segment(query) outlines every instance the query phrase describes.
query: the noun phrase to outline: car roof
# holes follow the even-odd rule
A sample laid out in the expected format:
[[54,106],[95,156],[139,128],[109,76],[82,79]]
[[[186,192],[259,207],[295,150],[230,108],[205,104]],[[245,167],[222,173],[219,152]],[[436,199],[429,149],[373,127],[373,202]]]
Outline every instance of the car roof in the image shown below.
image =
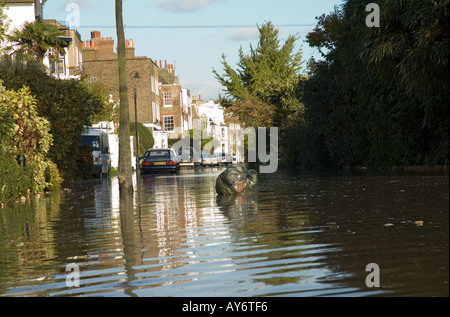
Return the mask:
[[173,149],[169,148],[151,148],[146,151],[165,151],[163,150],[168,151],[174,151]]
[[104,131],[103,131],[96,129],[91,128],[87,128],[83,131],[82,136],[107,136],[108,134]]

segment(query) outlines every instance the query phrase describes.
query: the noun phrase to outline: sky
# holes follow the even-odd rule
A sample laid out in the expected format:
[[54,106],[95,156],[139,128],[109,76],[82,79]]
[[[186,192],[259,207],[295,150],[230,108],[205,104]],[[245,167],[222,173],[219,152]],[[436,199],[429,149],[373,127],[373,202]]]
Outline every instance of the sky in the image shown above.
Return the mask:
[[[179,77],[181,86],[190,90],[192,96],[201,95],[203,100],[216,99],[221,95],[225,95],[223,88],[212,73],[213,68],[223,75],[222,55],[226,55],[226,61],[236,70],[239,59],[238,53],[241,46],[245,54],[249,52],[250,46],[256,47],[259,37],[257,27],[269,21],[280,29],[279,38],[282,44],[289,35],[299,35],[296,50],[302,50],[304,63],[312,57],[320,58],[318,51],[307,46],[306,36],[316,25],[318,16],[332,12],[335,6],[341,4],[343,0],[131,0],[123,0],[123,10],[125,38],[134,40],[135,56],[146,56],[155,61],[162,60],[174,65],[175,72]],[[44,9],[44,18],[58,20],[78,31],[83,41],[89,40],[91,31],[101,31],[102,37],[113,37],[117,46],[115,23],[115,0],[47,0]]]

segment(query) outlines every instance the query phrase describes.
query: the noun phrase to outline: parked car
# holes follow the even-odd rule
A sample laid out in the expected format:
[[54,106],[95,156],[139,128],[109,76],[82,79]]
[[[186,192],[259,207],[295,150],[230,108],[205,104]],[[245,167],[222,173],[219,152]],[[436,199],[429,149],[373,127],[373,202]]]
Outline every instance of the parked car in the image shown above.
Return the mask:
[[215,154],[211,154],[211,166],[219,166],[220,162],[220,161],[219,157]]
[[180,163],[180,166],[194,166],[194,149],[191,147],[180,147],[178,150],[178,155]]
[[109,145],[108,134],[105,132],[97,129],[87,128],[85,132],[81,136],[81,145],[88,145],[92,148],[93,164],[93,175],[98,177],[109,174],[111,167],[111,156],[109,150]]
[[198,154],[195,160],[195,165],[198,166],[211,166],[212,164],[212,155],[208,153],[201,153],[199,154]]
[[178,173],[180,166],[179,159],[174,150],[166,148],[164,149],[150,149],[146,151],[146,152],[140,161],[140,169],[142,174],[154,172],[169,172]]
[[228,165],[233,163],[233,159],[231,155],[232,154],[226,153],[216,153],[216,154],[218,158],[219,163],[222,164]]

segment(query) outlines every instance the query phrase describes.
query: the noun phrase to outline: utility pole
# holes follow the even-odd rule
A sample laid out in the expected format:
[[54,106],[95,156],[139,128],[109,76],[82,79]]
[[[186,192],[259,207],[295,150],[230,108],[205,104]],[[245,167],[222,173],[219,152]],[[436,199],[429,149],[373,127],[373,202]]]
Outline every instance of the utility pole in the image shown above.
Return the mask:
[[115,0],[116,27],[118,40],[118,58],[119,80],[120,107],[119,122],[119,159],[118,174],[120,194],[129,195],[127,194],[132,194],[133,190],[131,158],[130,133],[130,119],[128,97],[128,74],[126,68],[125,45],[125,40],[123,22],[122,0]]

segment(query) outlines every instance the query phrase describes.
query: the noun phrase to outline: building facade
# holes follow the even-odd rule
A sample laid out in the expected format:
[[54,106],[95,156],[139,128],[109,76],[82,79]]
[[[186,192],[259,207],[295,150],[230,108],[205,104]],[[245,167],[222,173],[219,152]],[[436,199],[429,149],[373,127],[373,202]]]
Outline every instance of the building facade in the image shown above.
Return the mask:
[[44,60],[44,64],[49,68],[51,74],[56,77],[62,79],[76,79],[80,78],[82,61],[82,43],[80,34],[76,30],[68,28],[68,27],[55,20],[44,20],[44,23],[56,26],[59,29],[61,36],[59,37],[69,45],[65,49],[65,56],[59,56],[58,60],[54,61],[47,58]]
[[[145,57],[135,57],[134,40],[126,40],[126,67],[129,74],[128,83],[128,98],[130,117],[130,121],[136,121],[141,123],[152,131],[155,141],[155,147],[163,147],[168,145],[162,133],[162,122],[163,118],[160,110],[159,69],[155,62],[149,58]],[[82,43],[82,59],[83,61],[82,70],[89,81],[102,83],[115,101],[119,105],[119,88],[118,59],[117,55],[114,51],[114,41],[112,37],[102,37],[100,31],[91,31],[91,39]],[[137,72],[140,78],[136,80]]]
[[[189,129],[192,129],[192,109],[190,91],[181,87],[178,76],[175,76],[173,64],[167,64],[167,60],[164,63],[164,68],[160,67],[160,93],[161,115],[163,130],[164,132],[169,134],[170,139],[175,140],[179,140],[185,137]],[[160,66],[162,66],[162,61],[160,61]]]

